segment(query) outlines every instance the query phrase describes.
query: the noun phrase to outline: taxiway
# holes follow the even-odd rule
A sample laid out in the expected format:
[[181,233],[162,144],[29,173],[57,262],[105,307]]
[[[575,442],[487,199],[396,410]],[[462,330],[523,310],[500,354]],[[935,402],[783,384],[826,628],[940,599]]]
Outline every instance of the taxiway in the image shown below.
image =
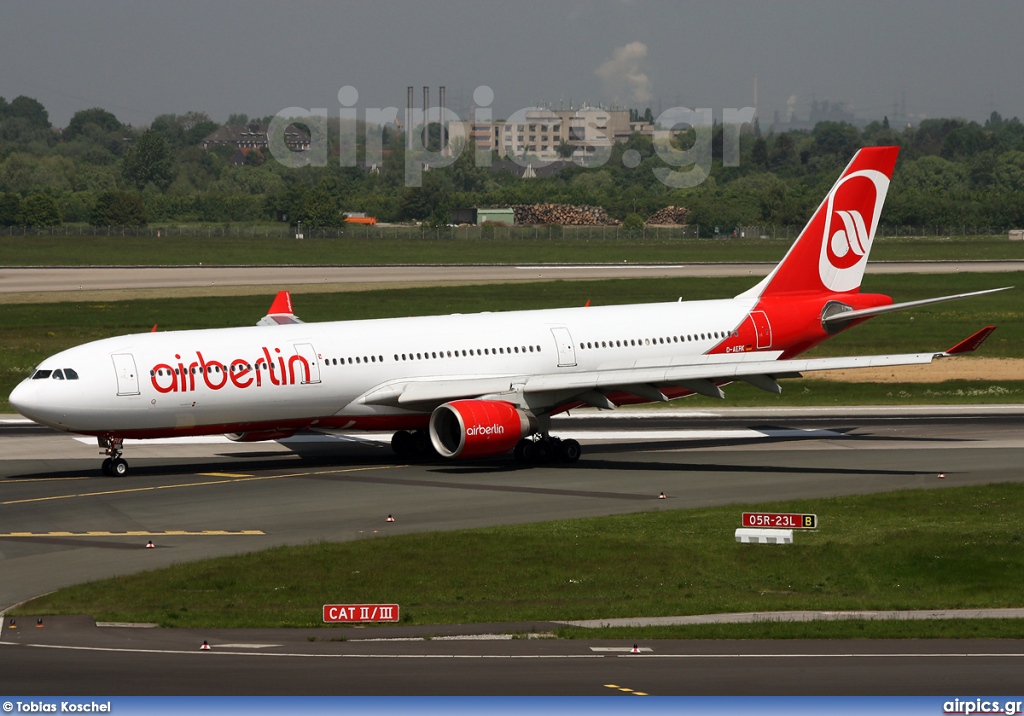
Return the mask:
[[[395,461],[383,435],[306,436],[279,443],[238,444],[216,438],[128,445],[131,478],[99,477],[96,445],[8,417],[0,418],[0,605],[9,605],[65,585],[180,562],[280,545],[655,510],[1024,480],[1024,405],[990,408],[803,409],[630,412],[611,418],[580,413],[557,421],[556,434],[573,434],[585,444],[584,457],[574,466],[523,467],[507,461],[413,465]],[[650,694],[741,693],[939,693],[1020,691],[1024,642],[693,642],[658,642],[639,655],[593,648],[623,649],[618,642],[484,639],[423,641],[421,637],[509,631],[510,625],[372,628],[373,635],[414,638],[410,641],[320,641],[324,630],[251,633],[97,627],[88,619],[49,620],[45,629],[2,630],[0,690],[42,694],[167,693],[171,683],[175,693],[609,694],[608,683]],[[212,652],[197,652],[203,638],[215,646]],[[127,668],[138,675],[128,682],[119,677]]]

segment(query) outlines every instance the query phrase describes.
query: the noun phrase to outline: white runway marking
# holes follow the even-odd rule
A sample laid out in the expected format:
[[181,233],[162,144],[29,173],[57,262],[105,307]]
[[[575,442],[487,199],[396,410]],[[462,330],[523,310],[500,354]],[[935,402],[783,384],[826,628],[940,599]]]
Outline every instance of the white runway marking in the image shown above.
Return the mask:
[[276,648],[282,646],[279,644],[267,644],[245,643],[239,643],[237,644],[228,644],[212,645],[221,648],[252,649]]
[[[543,660],[598,659],[607,658],[601,653],[559,654],[369,654],[320,654],[285,652],[236,651],[208,650],[140,649],[39,644],[0,641],[0,646],[30,647],[48,649],[123,653],[221,655],[332,659],[455,659],[478,660]],[[972,658],[1024,658],[1024,653],[969,653],[965,652],[923,653],[906,652],[896,653],[873,653],[729,653],[623,654],[617,658],[705,659],[736,660],[759,659],[850,659],[865,658],[869,659]]]
[[620,270],[625,269],[658,270],[675,271],[688,269],[685,264],[611,264],[586,264],[564,265],[548,264],[550,265],[522,266],[516,266],[515,270],[540,271],[563,271],[567,270],[578,271],[588,270],[595,271]]
[[663,440],[724,440],[770,438],[786,437],[791,438],[830,438],[845,437],[842,433],[828,430],[806,429],[726,429],[722,430],[599,430],[557,431],[557,436],[564,439],[571,438],[581,441],[594,442],[598,441]]

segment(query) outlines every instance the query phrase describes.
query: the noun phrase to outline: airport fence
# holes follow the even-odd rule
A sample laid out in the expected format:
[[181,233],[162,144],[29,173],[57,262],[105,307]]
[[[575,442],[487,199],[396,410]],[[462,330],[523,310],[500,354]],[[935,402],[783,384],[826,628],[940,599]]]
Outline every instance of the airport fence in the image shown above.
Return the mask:
[[[382,224],[373,226],[359,225],[297,230],[291,226],[228,224],[148,226],[142,227],[98,227],[74,224],[52,227],[30,227],[18,226],[0,227],[0,236],[120,236],[136,238],[235,238],[308,240],[349,238],[358,239],[375,239],[440,240],[458,239],[488,241],[545,240],[555,241],[561,239],[608,241],[666,241],[688,239],[763,239],[794,240],[803,227],[795,225],[761,225],[736,227],[654,226],[627,228],[620,226],[458,226],[440,227]],[[876,238],[931,238],[1006,235],[1010,227],[992,226],[944,225],[924,226],[886,225],[878,227]]]

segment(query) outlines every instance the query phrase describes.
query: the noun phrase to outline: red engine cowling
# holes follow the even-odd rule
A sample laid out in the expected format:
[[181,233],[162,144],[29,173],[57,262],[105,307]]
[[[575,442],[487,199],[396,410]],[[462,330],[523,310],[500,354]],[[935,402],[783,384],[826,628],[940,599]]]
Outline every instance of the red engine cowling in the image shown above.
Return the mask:
[[284,439],[293,436],[296,430],[264,430],[260,431],[253,431],[238,433],[226,433],[225,437],[236,442],[253,442]]
[[534,432],[536,421],[532,416],[508,402],[483,400],[460,400],[447,403],[438,407],[430,417],[429,434],[435,450],[443,457],[468,459],[498,455],[512,450],[520,439]]

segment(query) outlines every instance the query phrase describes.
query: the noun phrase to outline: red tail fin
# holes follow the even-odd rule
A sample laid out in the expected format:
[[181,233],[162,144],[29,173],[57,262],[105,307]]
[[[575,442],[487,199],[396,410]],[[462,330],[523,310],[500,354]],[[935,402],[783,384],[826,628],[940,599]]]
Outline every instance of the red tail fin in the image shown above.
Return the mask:
[[783,293],[806,292],[845,292],[859,289],[898,152],[899,147],[868,147],[858,151],[781,262],[764,281],[740,296],[755,297]]

